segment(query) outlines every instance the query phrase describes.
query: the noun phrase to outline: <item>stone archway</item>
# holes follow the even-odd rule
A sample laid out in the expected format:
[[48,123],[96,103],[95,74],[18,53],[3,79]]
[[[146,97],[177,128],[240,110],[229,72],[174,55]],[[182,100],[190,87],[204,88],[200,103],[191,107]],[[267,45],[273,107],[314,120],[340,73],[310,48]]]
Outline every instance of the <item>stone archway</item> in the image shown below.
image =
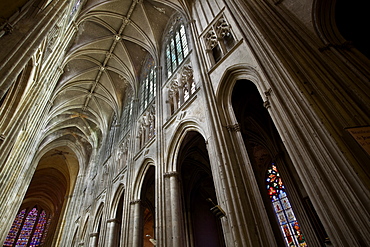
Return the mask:
[[[279,245],[284,246],[287,239],[287,235],[282,233],[271,200],[266,189],[267,171],[273,164],[279,167],[280,174],[284,183],[284,187],[288,194],[289,200],[293,206],[293,211],[299,222],[306,231],[305,235],[308,240],[308,245],[313,245],[318,244],[323,246],[327,235],[316,213],[295,169],[276,128],[254,83],[248,80],[242,79],[235,82],[231,97],[231,106],[236,118],[243,143],[239,143],[247,153],[253,170],[254,176],[258,185],[275,238]],[[298,241],[292,246],[299,246]],[[293,230],[289,234],[295,235]]]
[[[46,212],[48,223],[44,225],[43,244],[47,246],[53,245],[62,231],[62,225],[61,221],[64,216],[68,200],[68,196],[73,190],[78,171],[78,163],[75,154],[68,147],[58,147],[50,150],[43,155],[39,161],[35,172],[30,183],[19,210],[20,213],[24,208],[28,212],[34,208],[41,212],[42,211]],[[29,228],[31,232],[28,240],[26,241],[28,247],[31,243],[32,237],[38,230],[38,220],[36,220],[34,226]],[[25,220],[21,225],[17,227],[19,232],[25,224]],[[16,241],[20,237],[19,233],[14,236]],[[16,224],[14,221],[12,229]]]
[[194,131],[189,131],[186,135],[180,147],[177,166],[180,172],[182,192],[182,201],[185,237],[185,241],[190,246],[214,246],[220,247],[225,245],[224,235],[221,224],[221,218],[226,215],[218,205],[214,182],[210,164],[209,155],[207,150],[205,141],[201,135]]

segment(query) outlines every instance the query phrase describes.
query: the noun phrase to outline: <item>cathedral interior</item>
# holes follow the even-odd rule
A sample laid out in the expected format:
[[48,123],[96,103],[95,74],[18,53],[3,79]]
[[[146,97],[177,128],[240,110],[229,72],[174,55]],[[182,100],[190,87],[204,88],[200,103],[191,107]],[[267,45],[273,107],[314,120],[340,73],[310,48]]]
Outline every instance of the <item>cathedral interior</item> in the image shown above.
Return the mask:
[[339,0],[21,0],[1,0],[0,8],[0,245],[7,246],[171,247],[324,246],[370,246],[370,52],[367,32],[370,22],[365,4]]

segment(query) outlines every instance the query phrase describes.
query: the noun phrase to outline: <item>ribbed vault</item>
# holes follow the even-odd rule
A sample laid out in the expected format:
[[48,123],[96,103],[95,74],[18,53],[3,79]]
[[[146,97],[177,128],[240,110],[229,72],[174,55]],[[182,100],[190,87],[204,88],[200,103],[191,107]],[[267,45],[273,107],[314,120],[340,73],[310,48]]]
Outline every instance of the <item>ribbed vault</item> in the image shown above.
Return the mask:
[[51,101],[52,105],[46,127],[44,145],[53,141],[67,140],[76,143],[85,153],[89,153],[100,146],[112,123],[113,119],[120,119],[128,97],[136,97],[139,86],[139,78],[142,67],[149,55],[157,64],[159,59],[163,34],[167,24],[172,15],[181,8],[177,1],[133,0],[118,1],[106,0],[91,0],[85,2],[75,21],[76,32],[67,49],[63,66],[63,73],[57,84]]

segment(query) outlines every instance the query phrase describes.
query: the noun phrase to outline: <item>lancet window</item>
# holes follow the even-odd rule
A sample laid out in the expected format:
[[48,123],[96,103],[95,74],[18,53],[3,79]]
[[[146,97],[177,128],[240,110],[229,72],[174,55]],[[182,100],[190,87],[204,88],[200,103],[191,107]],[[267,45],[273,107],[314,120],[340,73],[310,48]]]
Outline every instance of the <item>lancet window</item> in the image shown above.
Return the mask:
[[50,223],[51,219],[47,214],[45,210],[39,209],[34,207],[30,210],[24,209],[19,212],[14,221],[5,241],[3,246],[41,246],[45,241]]
[[212,64],[217,63],[235,44],[235,39],[230,25],[227,21],[225,16],[222,15],[220,18],[215,21],[215,22],[205,34],[204,39],[206,46],[206,50],[209,55]]
[[270,168],[268,169],[266,182],[268,193],[273,205],[274,210],[287,246],[302,247],[307,245],[304,238],[299,224],[296,218],[286,193],[285,188],[279,173],[276,165],[272,164]]
[[147,63],[144,73],[142,75],[142,81],[140,89],[140,95],[141,109],[142,111],[146,109],[146,108],[156,95],[156,73],[155,69],[154,62],[151,58]]
[[[167,76],[170,77],[178,67],[184,60],[189,53],[189,50],[185,27],[183,24],[176,26],[172,26],[169,32],[170,37],[169,38],[165,50],[166,66],[167,72]],[[181,18],[177,18],[175,22],[181,21]]]

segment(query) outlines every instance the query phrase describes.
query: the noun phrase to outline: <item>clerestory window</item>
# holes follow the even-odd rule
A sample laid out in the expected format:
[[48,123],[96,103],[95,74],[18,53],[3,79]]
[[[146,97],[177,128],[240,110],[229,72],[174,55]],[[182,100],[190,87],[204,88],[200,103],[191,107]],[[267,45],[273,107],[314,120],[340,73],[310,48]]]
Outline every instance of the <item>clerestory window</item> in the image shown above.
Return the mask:
[[156,95],[156,73],[153,62],[151,63],[146,71],[147,72],[143,74],[143,77],[140,89],[140,93],[141,111],[145,110],[148,106],[151,101],[153,100]]
[[167,76],[170,77],[186,57],[189,53],[189,49],[187,39],[185,28],[183,24],[180,24],[177,28],[173,28],[173,26],[170,30],[170,35],[171,35],[166,46],[165,52],[166,58],[166,62]]

